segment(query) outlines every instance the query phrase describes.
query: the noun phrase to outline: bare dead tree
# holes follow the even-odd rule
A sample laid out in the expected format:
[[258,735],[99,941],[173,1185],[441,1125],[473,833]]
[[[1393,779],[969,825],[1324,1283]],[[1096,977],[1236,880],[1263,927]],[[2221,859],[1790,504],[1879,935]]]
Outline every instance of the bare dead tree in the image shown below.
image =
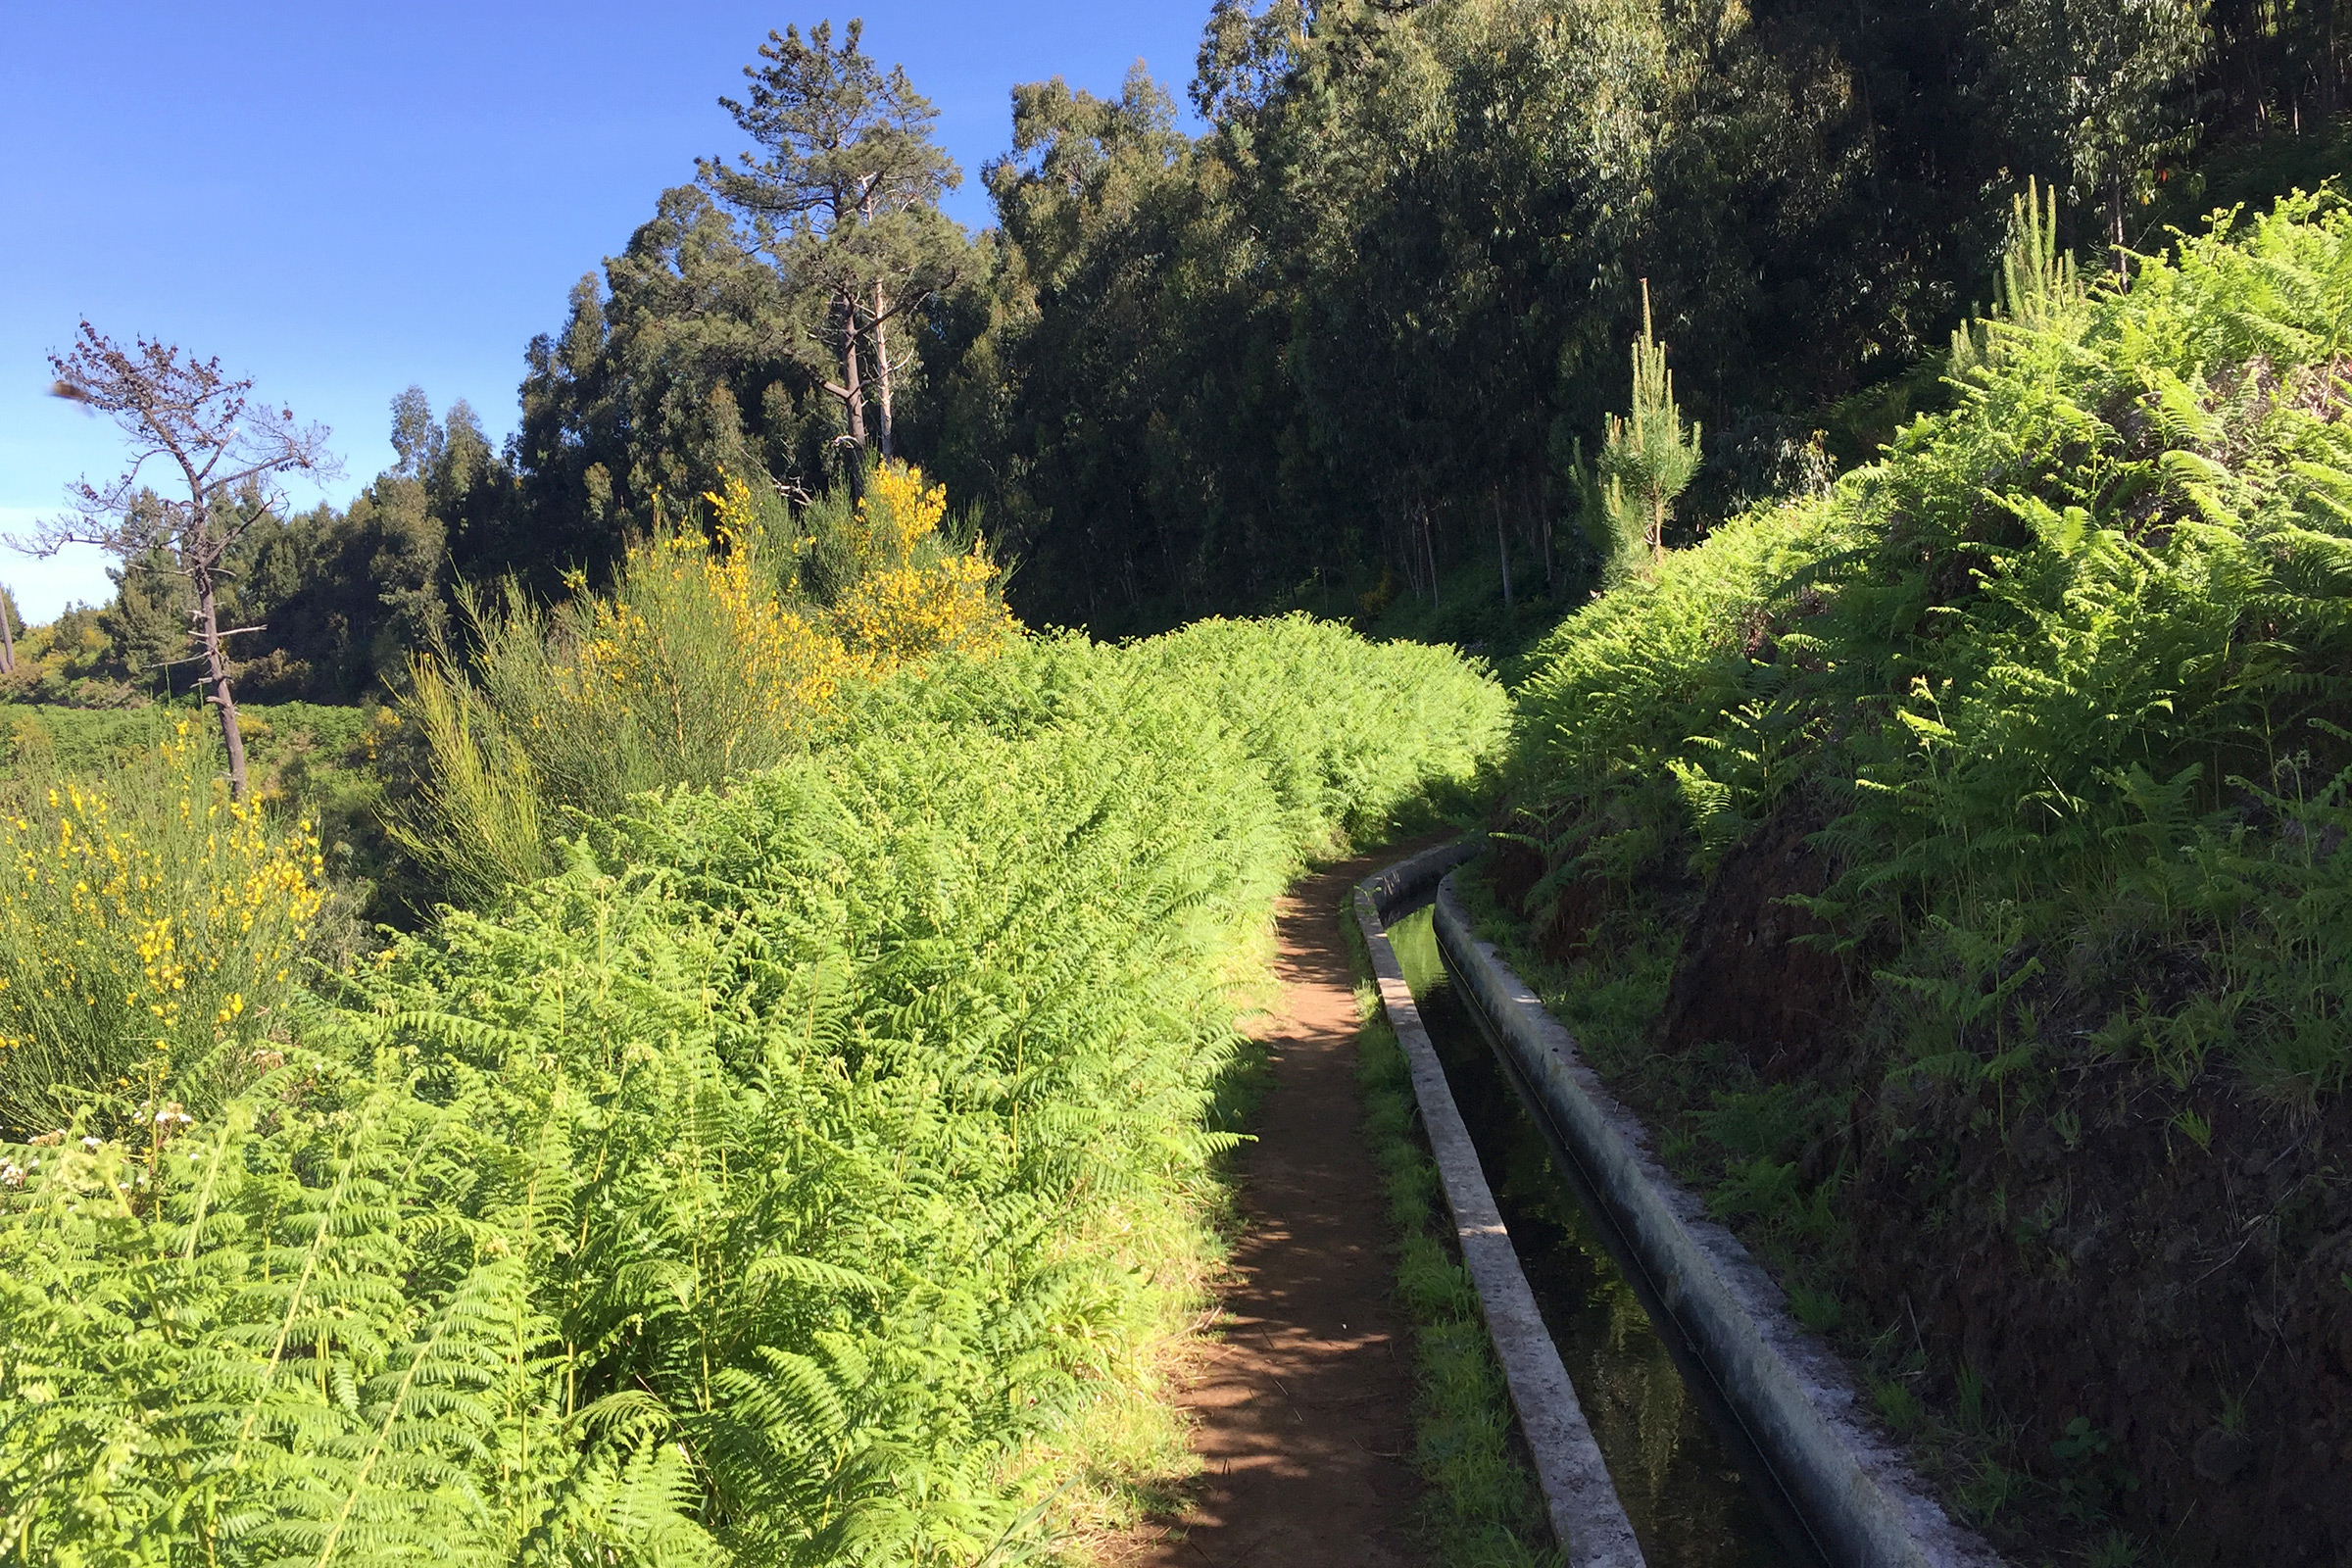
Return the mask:
[[[192,585],[191,639],[203,663],[207,699],[217,710],[228,761],[231,797],[243,801],[248,789],[246,761],[224,639],[259,627],[221,628],[217,599],[233,546],[266,508],[234,506],[230,497],[250,486],[272,508],[280,498],[272,483],[277,475],[300,470],[324,480],[339,471],[322,425],[296,425],[291,410],[251,403],[252,381],[226,378],[217,359],[200,361],[172,346],[141,337],[126,350],[83,320],[71,353],[48,356],[56,377],[52,392],[111,417],[131,444],[132,457],[121,475],[105,487],[81,480],[68,487],[69,512],[40,525],[30,538],[8,537],[12,548],[45,557],[72,543],[95,545],[126,564],[155,559]],[[149,485],[141,476],[151,464],[177,471],[172,493],[148,506],[137,504]]]

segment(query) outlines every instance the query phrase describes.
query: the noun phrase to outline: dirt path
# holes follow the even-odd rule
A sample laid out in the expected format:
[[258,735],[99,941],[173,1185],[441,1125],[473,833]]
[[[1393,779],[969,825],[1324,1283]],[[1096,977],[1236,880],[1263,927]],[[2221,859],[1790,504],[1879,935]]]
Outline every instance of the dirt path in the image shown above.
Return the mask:
[[1195,1446],[1207,1466],[1183,1516],[1148,1529],[1122,1560],[1151,1568],[1378,1568],[1425,1562],[1410,1526],[1422,1487],[1414,1468],[1410,1326],[1391,1303],[1392,1262],[1383,1183],[1364,1146],[1354,1075],[1356,1020],[1348,956],[1339,922],[1342,900],[1351,885],[1403,851],[1331,867],[1298,883],[1276,911],[1283,1012],[1263,1025],[1275,1081],[1239,1163],[1245,1230],[1221,1302],[1221,1340],[1201,1358],[1180,1399],[1197,1421]]

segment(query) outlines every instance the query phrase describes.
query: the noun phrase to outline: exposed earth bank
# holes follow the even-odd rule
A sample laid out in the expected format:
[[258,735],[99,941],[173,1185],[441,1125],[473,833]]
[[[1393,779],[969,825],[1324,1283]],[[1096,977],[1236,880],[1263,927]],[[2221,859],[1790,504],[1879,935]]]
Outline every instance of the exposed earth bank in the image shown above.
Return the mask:
[[[1807,841],[1819,821],[1791,812],[1726,857],[1708,883],[1647,889],[1648,907],[1681,910],[1681,953],[1645,1039],[1596,1053],[1595,1064],[1779,1273],[1835,1295],[1836,1339],[1864,1364],[1890,1425],[1921,1442],[1922,1465],[2013,1560],[2033,1562],[2132,1543],[2175,1564],[2337,1565],[2352,1559],[2352,1105],[2339,1099],[2298,1116],[2210,1076],[2180,1089],[2123,1062],[2082,1068],[2062,1106],[2004,1102],[1997,1083],[1970,1089],[1924,1072],[1888,1072],[1883,1039],[1894,1022],[1862,1004],[1870,953],[1834,957],[1800,939],[1821,927],[1783,900],[1821,891],[1831,869]],[[1525,940],[1560,975],[1598,958],[1624,918],[1626,892],[1588,877],[1537,898]],[[1506,911],[1522,910],[1547,868],[1534,852],[1507,844],[1491,859],[1492,889]],[[1740,1118],[1724,1113],[1723,1090],[1744,1094]]]

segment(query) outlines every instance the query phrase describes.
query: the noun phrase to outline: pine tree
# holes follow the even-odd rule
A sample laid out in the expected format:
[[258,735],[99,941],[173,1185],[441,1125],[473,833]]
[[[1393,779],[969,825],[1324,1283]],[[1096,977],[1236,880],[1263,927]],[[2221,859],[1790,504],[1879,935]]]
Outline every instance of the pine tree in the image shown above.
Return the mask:
[[[159,340],[139,338],[126,349],[83,321],[71,351],[50,356],[54,393],[109,416],[131,444],[132,457],[119,478],[102,487],[83,480],[69,488],[70,513],[40,524],[30,539],[10,541],[33,554],[52,555],[68,544],[94,544],[126,566],[153,558],[186,584],[189,626],[186,636],[203,667],[203,682],[221,728],[233,800],[247,794],[247,770],[226,639],[257,627],[221,627],[220,612],[234,554],[249,528],[273,510],[277,477],[298,471],[317,481],[337,476],[340,465],[325,450],[325,427],[298,425],[289,409],[256,403],[250,379],[230,379],[214,360],[200,360]],[[161,498],[140,480],[149,462],[177,471],[184,497]]]
[[1582,526],[1599,561],[1602,586],[1613,586],[1638,570],[1645,534],[1637,506],[1627,503],[1622,483],[1614,476],[1604,477],[1586,460],[1581,439],[1573,440],[1568,467],[1569,480],[1577,498]]
[[862,23],[852,20],[835,49],[830,23],[818,23],[804,40],[796,26],[768,36],[756,66],[746,68],[748,98],[718,100],[766,155],[741,154],[734,168],[714,159],[701,161],[702,180],[715,195],[751,220],[757,245],[775,262],[780,275],[808,297],[809,337],[825,346],[817,369],[823,389],[842,405],[851,450],[848,473],[854,490],[860,484],[869,448],[867,409],[878,415],[873,444],[884,458],[895,453],[895,388],[911,360],[891,357],[890,323],[959,279],[968,261],[962,232],[939,211],[939,200],[961,181],[960,171],[933,139],[937,112],[897,66],[886,73],[860,48]]
[[1686,429],[1675,400],[1665,348],[1654,336],[1647,279],[1642,279],[1642,331],[1632,347],[1633,386],[1631,411],[1627,416],[1609,416],[1596,477],[1579,477],[1586,496],[1586,526],[1603,555],[1604,570],[1624,571],[1645,546],[1653,568],[1662,558],[1664,529],[1675,498],[1687,487],[1700,464],[1700,427],[1694,422]]

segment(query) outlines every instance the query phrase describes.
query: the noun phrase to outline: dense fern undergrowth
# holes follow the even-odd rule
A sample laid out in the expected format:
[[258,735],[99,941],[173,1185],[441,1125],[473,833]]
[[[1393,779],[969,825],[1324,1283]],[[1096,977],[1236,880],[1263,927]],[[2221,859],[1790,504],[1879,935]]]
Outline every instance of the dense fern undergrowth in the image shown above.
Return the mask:
[[1956,346],[1954,409],[1920,419],[1827,497],[1748,516],[1562,623],[1523,687],[1506,835],[1492,886],[1547,964],[1551,996],[1606,1073],[1653,1114],[1669,1152],[1780,1265],[1801,1314],[1863,1355],[1887,1423],[1915,1439],[1956,1504],[2028,1560],[2337,1562],[2352,1540],[2352,1179],[2342,1143],[2352,1054],[2352,215],[2337,198],[2294,197],[2139,264],[2127,290],[2080,283],[2029,221],[1997,318]]
[[1149,1392],[1152,1349],[1188,1313],[1215,1201],[1214,1156],[1237,1136],[1215,1113],[1270,902],[1304,857],[1381,832],[1474,779],[1508,719],[1499,688],[1450,654],[1296,620],[1208,624],[1124,648],[1016,635],[991,658],[940,658],[857,695],[803,758],[715,789],[644,796],[564,843],[560,867],[285,1002],[253,1049],[251,1082],[212,1102],[158,1105],[93,1092],[76,1121],[0,1151],[0,1558],[25,1563],[1007,1562],[1049,1545],[1060,1504],[1105,1461],[1074,1437],[1101,1408]]

